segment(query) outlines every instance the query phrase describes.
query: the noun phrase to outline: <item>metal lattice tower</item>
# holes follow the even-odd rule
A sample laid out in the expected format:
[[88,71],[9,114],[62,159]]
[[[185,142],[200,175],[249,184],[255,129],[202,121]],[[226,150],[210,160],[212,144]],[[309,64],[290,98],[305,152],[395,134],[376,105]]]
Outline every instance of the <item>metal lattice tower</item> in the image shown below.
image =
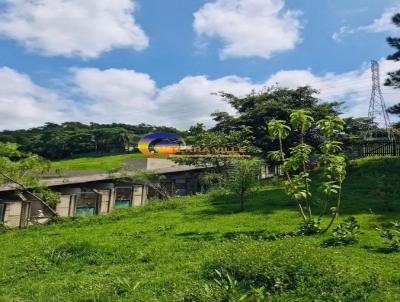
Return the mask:
[[[380,84],[380,75],[379,64],[376,60],[371,61],[372,81],[372,90],[370,102],[369,109],[368,117],[376,123],[379,127],[383,127],[386,131],[387,135],[387,139],[392,140],[393,136],[392,137],[391,125],[389,117],[383,96]],[[374,131],[373,127],[370,127],[366,135],[366,139],[370,139],[374,138]]]

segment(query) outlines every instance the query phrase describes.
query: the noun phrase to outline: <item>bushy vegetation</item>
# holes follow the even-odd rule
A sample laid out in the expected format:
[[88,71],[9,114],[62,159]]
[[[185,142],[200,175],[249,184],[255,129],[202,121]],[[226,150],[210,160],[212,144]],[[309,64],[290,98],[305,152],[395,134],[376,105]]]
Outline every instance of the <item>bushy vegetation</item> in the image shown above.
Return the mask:
[[0,143],[0,185],[13,185],[16,189],[15,194],[24,200],[23,194],[29,197],[39,200],[51,211],[55,214],[53,208],[57,203],[59,199],[59,194],[51,191],[40,182],[40,175],[50,170],[50,163],[46,161],[37,155],[20,151],[17,144],[11,143]]
[[16,143],[21,146],[22,151],[34,153],[48,159],[60,159],[89,153],[97,155],[111,153],[123,153],[136,146],[142,136],[151,132],[171,132],[175,133],[180,132],[174,128],[168,127],[160,127],[143,124],[136,125],[118,124],[102,124],[92,123],[88,125],[77,122],[66,122],[61,124],[48,123],[43,126],[25,130],[7,131],[7,130],[0,132],[0,142],[9,142]]
[[[331,232],[318,236],[299,234],[299,214],[280,186],[264,186],[250,194],[244,212],[239,211],[236,197],[224,192],[153,202],[143,207],[117,210],[110,215],[58,220],[47,225],[33,227],[26,230],[10,230],[0,235],[0,301],[239,301],[357,301],[399,301],[400,297],[398,264],[400,260],[400,253],[386,253],[386,242],[375,229],[379,226],[390,227],[390,222],[400,219],[399,192],[393,190],[384,195],[374,188],[375,176],[382,175],[389,186],[395,187],[400,160],[395,158],[356,161],[350,164],[348,177],[343,187],[344,195],[342,214],[333,226],[344,225],[348,216],[353,216],[363,232],[356,235],[357,243],[326,248],[320,245],[331,236]],[[393,200],[392,209],[387,211],[383,199]],[[329,217],[323,217],[321,222],[326,223]]]
[[344,221],[334,228],[332,233],[329,239],[328,239],[323,242],[323,246],[329,247],[330,246],[348,245],[356,243],[358,240],[358,236],[361,232],[359,231],[360,227],[357,221],[353,216],[350,216],[344,220]]
[[381,237],[385,239],[386,241],[386,246],[381,250],[384,250],[388,252],[399,252],[400,250],[400,222],[395,221],[397,222],[391,222],[389,226],[387,227],[382,227],[378,229],[381,233]]

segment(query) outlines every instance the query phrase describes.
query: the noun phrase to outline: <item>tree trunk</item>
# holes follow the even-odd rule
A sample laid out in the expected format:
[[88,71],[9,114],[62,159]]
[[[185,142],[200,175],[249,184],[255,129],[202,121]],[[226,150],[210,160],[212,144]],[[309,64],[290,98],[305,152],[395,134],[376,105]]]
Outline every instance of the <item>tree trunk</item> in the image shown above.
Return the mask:
[[339,211],[341,203],[341,189],[340,187],[338,194],[338,199],[335,213],[333,213],[333,214],[330,221],[328,225],[325,229],[321,231],[322,234],[326,233],[331,227],[332,226],[334,221],[339,215]]
[[244,194],[241,194],[240,197],[240,211],[243,212],[244,210]]

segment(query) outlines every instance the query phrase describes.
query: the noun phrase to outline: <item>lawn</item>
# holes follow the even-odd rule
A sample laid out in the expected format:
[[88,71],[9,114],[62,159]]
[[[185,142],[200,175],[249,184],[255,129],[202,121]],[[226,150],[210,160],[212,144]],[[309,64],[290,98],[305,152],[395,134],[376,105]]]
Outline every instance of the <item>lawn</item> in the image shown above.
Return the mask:
[[[217,193],[178,198],[165,202],[154,202],[140,208],[118,210],[107,216],[81,218],[23,230],[8,231],[0,236],[0,301],[235,301],[245,292],[254,292],[246,301],[400,301],[400,272],[398,268],[400,253],[382,253],[384,242],[375,227],[400,218],[400,196],[398,182],[400,159],[388,158],[381,160],[362,160],[354,162],[350,168],[344,191],[342,220],[350,214],[357,218],[363,233],[359,236],[358,243],[349,246],[324,248],[320,243],[330,235],[280,238],[280,234],[298,229],[299,216],[292,202],[288,200],[281,187],[268,184],[254,192],[246,204],[245,212],[238,212],[239,205],[232,196]],[[228,272],[236,280],[228,284],[223,281]],[[237,296],[229,300],[227,292]],[[223,290],[214,279],[223,283]],[[223,274],[222,278],[218,276],[217,270]]]
[[122,167],[125,160],[129,159],[140,158],[145,158],[146,156],[140,153],[133,154],[112,155],[104,156],[94,156],[82,157],[74,159],[70,159],[54,162],[52,162],[52,169],[55,170],[69,171],[70,170],[112,170],[117,169]]

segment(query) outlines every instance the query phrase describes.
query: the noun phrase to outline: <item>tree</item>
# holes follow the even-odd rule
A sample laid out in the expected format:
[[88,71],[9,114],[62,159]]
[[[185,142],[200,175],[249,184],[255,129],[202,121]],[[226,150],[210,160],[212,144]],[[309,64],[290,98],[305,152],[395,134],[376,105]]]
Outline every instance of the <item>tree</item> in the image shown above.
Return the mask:
[[[285,185],[287,193],[295,202],[299,210],[301,216],[306,225],[315,225],[313,213],[313,202],[310,188],[311,184],[311,180],[307,165],[311,160],[311,156],[316,153],[311,145],[304,142],[304,138],[307,132],[316,126],[324,140],[319,147],[319,155],[318,159],[321,166],[325,181],[321,183],[321,191],[325,196],[325,200],[317,224],[325,213],[329,204],[333,201],[333,197],[336,197],[336,205],[331,207],[331,219],[327,227],[322,231],[324,232],[332,226],[333,222],[338,215],[341,203],[341,189],[346,173],[346,163],[344,155],[342,153],[342,143],[336,140],[337,136],[344,130],[344,121],[337,117],[328,116],[315,123],[313,119],[306,110],[300,109],[292,112],[290,116],[290,123],[291,127],[282,120],[277,120],[271,121],[268,125],[269,133],[273,138],[278,140],[279,146],[279,150],[270,152],[269,157],[273,160],[281,163],[286,178]],[[289,149],[288,156],[283,148],[283,140],[287,139],[292,131],[296,131],[300,133],[300,137],[297,145]]]
[[244,211],[244,206],[246,198],[253,188],[259,184],[261,167],[261,161],[254,159],[238,159],[231,162],[231,167],[228,171],[227,184],[227,188],[239,198],[240,206],[240,211]]
[[[386,39],[388,43],[391,47],[395,48],[396,52],[392,54],[387,57],[388,60],[396,61],[396,62],[400,61],[400,37],[390,37]],[[400,70],[399,70],[392,72],[388,73],[389,77],[389,78],[386,79],[385,84],[387,86],[391,86],[395,88],[400,88]],[[394,15],[392,19],[393,23],[397,26],[400,27],[400,13],[399,13],[395,15]]]
[[355,117],[350,117],[345,119],[344,118],[345,124],[344,132],[349,139],[358,138],[363,138],[365,134],[369,129],[373,129],[374,131],[378,129],[378,125],[370,118],[366,117],[354,118]]
[[[396,51],[396,52],[391,55],[388,56],[387,59],[390,60],[397,62],[400,61],[400,37],[395,38],[390,36],[387,40],[389,45],[397,50]],[[400,88],[400,70],[399,70],[392,72],[388,73],[389,78],[386,79],[385,84],[386,86],[390,86],[396,88]],[[388,109],[388,113],[400,115],[400,103]],[[396,26],[400,27],[400,13],[397,13],[399,14],[394,15],[392,19],[393,22]],[[399,126],[397,123],[396,127]]]
[[190,138],[187,143],[195,147],[208,148],[210,153],[204,155],[211,155],[213,156],[197,157],[171,157],[171,159],[180,164],[201,166],[206,167],[211,167],[218,173],[225,174],[230,162],[233,158],[219,156],[218,151],[213,151],[213,148],[233,148],[244,147],[246,150],[246,154],[256,154],[260,152],[258,149],[251,145],[251,133],[248,129],[244,129],[241,131],[237,131],[233,130],[227,133],[223,133],[215,131],[207,131],[199,132],[199,134]]
[[188,131],[187,132],[187,136],[189,140],[191,137],[195,137],[205,132],[206,130],[206,128],[204,124],[202,123],[198,123],[190,127]]
[[68,122],[60,124],[48,123],[43,126],[26,130],[6,131],[0,132],[0,142],[10,142],[20,144],[20,150],[26,152],[37,154],[48,159],[61,159],[76,155],[88,153],[98,153],[125,152],[132,149],[131,147],[137,145],[137,143],[143,135],[153,132],[164,132],[181,133],[174,128],[168,127],[159,127],[143,124],[138,125],[116,124],[101,124],[93,123],[87,125],[77,122]]
[[[240,131],[247,128],[249,132],[250,143],[262,150],[265,155],[270,151],[278,148],[277,143],[268,136],[267,125],[271,120],[282,120],[288,123],[290,119],[290,115],[293,110],[304,109],[308,110],[311,117],[317,120],[321,119],[326,116],[336,116],[340,113],[339,110],[340,103],[333,102],[329,103],[320,103],[316,96],[318,92],[310,87],[301,87],[293,89],[278,87],[271,87],[259,93],[252,93],[244,97],[238,97],[234,95],[226,93],[219,93],[238,113],[234,116],[225,112],[213,113],[214,119],[217,123],[214,129],[226,133],[233,130]],[[304,137],[304,141],[315,147],[320,143],[320,138],[314,124]],[[300,135],[299,131],[292,131],[283,143],[283,147],[286,151],[299,140]]]
[[40,182],[40,175],[49,170],[49,163],[45,161],[37,155],[22,152],[18,150],[18,145],[13,143],[0,143],[0,185],[12,185],[16,187],[18,194],[24,193],[29,195],[38,200],[55,215],[58,215],[50,205],[51,203],[54,208],[59,199],[58,195],[44,187]]

